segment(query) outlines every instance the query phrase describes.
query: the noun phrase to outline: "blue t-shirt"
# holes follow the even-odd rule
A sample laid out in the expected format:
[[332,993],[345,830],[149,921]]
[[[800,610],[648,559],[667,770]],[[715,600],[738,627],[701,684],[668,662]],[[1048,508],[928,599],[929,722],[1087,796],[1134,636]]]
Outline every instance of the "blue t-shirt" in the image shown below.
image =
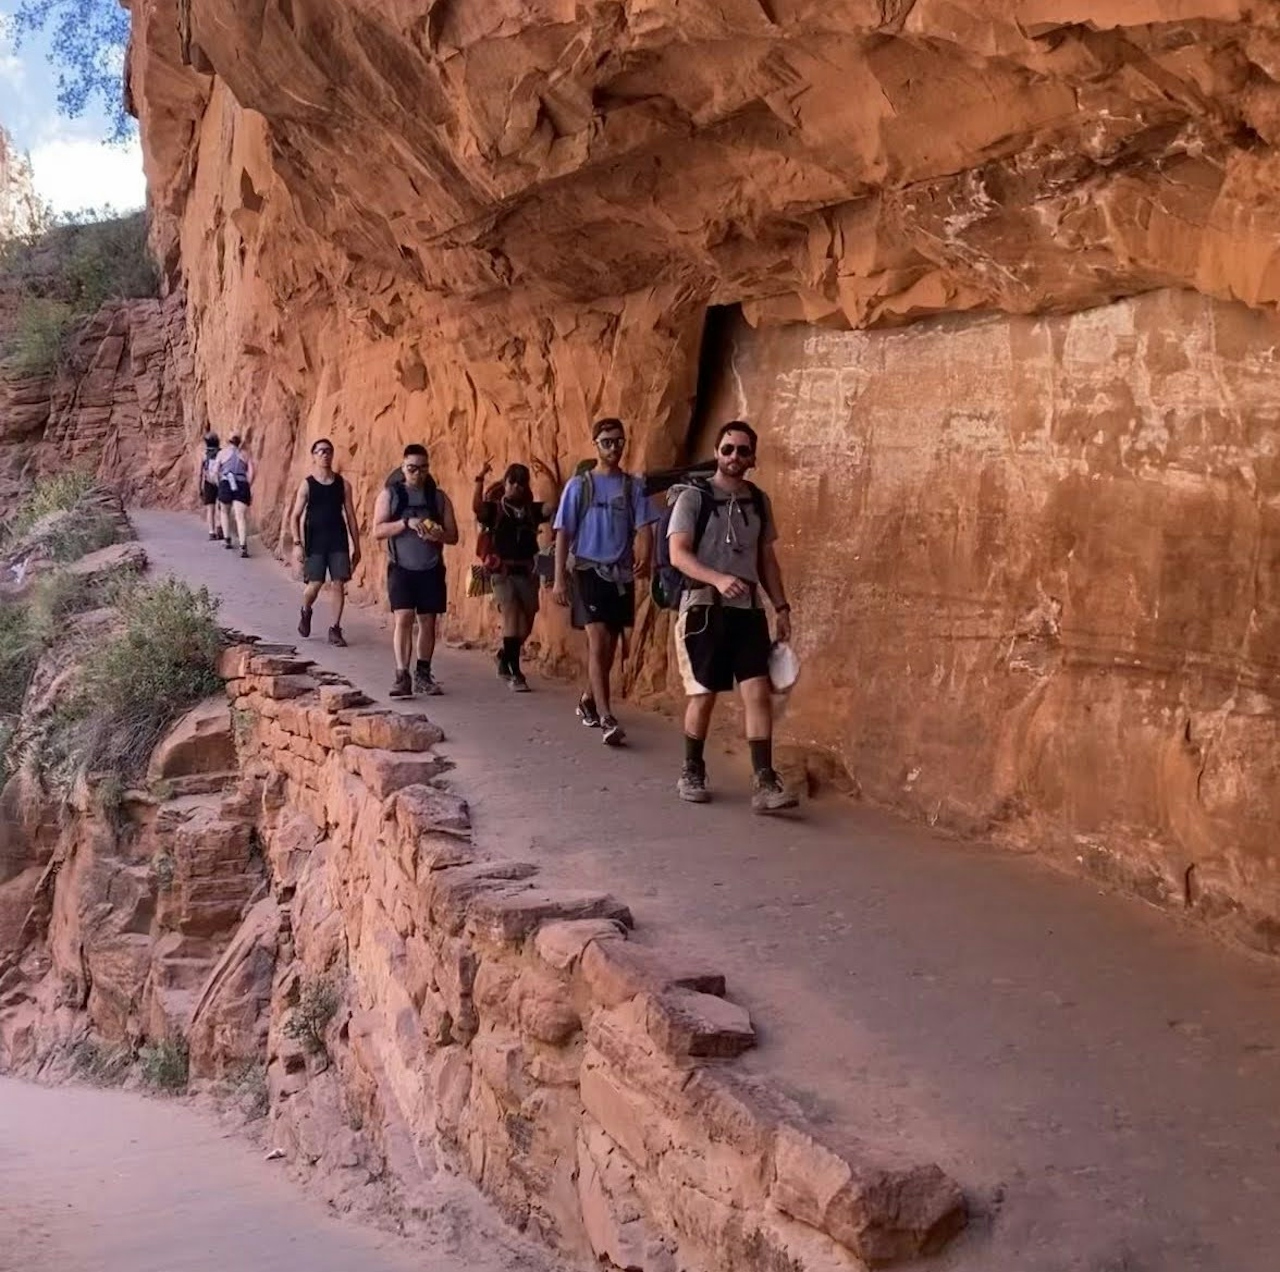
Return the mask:
[[607,474],[592,472],[593,505],[584,509],[583,476],[572,477],[564,489],[554,524],[555,530],[569,533],[574,557],[586,562],[629,565],[632,559],[634,531],[657,521],[658,516],[643,493],[641,478],[632,477],[632,510],[629,517],[624,502],[625,479],[623,473]]

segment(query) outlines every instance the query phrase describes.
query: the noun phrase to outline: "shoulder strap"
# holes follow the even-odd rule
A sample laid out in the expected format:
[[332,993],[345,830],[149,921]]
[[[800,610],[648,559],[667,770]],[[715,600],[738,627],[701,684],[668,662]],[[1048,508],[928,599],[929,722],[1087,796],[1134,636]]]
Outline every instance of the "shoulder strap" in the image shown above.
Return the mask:
[[695,490],[699,493],[700,502],[692,537],[691,550],[696,554],[706,531],[715,508],[715,501],[714,494],[706,483],[699,481],[690,482],[690,488]]
[[633,534],[635,530],[634,497],[635,480],[631,473],[623,473],[623,495],[628,523]]
[[390,504],[391,520],[400,519],[408,503],[407,488],[403,482],[392,483],[389,488],[391,493]]

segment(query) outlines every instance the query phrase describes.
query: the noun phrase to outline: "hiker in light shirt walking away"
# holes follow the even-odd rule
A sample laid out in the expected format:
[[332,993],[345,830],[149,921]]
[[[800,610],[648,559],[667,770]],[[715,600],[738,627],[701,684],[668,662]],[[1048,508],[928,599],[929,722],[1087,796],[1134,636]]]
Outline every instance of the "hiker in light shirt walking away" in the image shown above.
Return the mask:
[[[397,673],[389,696],[410,698],[414,693],[435,694],[442,692],[431,671],[438,617],[447,611],[447,581],[442,546],[459,542],[459,535],[452,503],[430,475],[428,451],[420,444],[411,444],[405,448],[403,462],[379,494],[374,513],[374,537],[387,543],[389,558],[387,589],[393,618],[393,649]],[[414,635],[415,617],[417,624],[416,643]],[[417,655],[410,671],[410,659]]]
[[206,512],[209,541],[217,541],[223,537],[219,519],[217,496],[218,492],[218,480],[217,465],[220,443],[218,436],[213,433],[207,433],[202,440],[197,469],[197,487],[201,503]]
[[745,422],[734,421],[720,428],[715,444],[717,469],[709,479],[698,477],[670,489],[672,508],[667,530],[671,562],[684,578],[676,629],[677,659],[688,698],[685,716],[685,763],[677,788],[680,799],[702,804],[709,799],[704,748],[718,694],[732,691],[736,682],[743,704],[754,778],[752,805],[756,812],[771,813],[797,806],[797,797],[785,790],[772,764],[773,719],[769,665],[772,646],[768,619],[760,600],[767,595],[775,612],[778,641],[790,640],[791,617],[774,545],[777,533],[771,504],[766,494],[745,478],[757,460],[757,435]]
[[298,631],[303,638],[310,637],[314,605],[326,581],[332,582],[336,601],[333,624],[328,629],[328,643],[339,647],[347,645],[341,626],[345,602],[345,587],[362,556],[351,485],[333,469],[334,447],[328,438],[316,441],[311,448],[313,471],[299,486],[291,513],[291,522],[298,561],[302,571],[304,591]]
[[[538,612],[541,582],[536,569],[539,527],[552,519],[555,506],[532,498],[530,468],[517,462],[508,466],[502,481],[485,488],[492,464],[487,460],[475,481],[472,509],[485,539],[482,565],[491,581],[494,599],[502,617],[503,631],[502,647],[497,656],[498,675],[516,692],[529,692],[529,686],[521,665],[522,652]],[[534,459],[533,465],[551,479],[547,466]]]
[[621,464],[626,442],[624,425],[616,417],[598,420],[592,429],[598,457],[596,468],[574,475],[564,489],[555,521],[556,539],[554,597],[558,604],[571,606],[573,628],[587,631],[589,688],[582,694],[576,713],[586,726],[601,729],[605,745],[620,745],[625,736],[612,710],[610,680],[620,637],[635,623],[635,578],[648,573],[652,551],[652,526],[657,517],[644,495],[642,480],[623,471]]
[[247,558],[249,554],[247,542],[247,512],[251,502],[251,490],[256,468],[251,458],[241,449],[242,437],[234,433],[216,458],[218,489],[217,497],[220,508],[222,529],[226,548],[231,551],[235,546],[233,531],[239,536],[241,556]]

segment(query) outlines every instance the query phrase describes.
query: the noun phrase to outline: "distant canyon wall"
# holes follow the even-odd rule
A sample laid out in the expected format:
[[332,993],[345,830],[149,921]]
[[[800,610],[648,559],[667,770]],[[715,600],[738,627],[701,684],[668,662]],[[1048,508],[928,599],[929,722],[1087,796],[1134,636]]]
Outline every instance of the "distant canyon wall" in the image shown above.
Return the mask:
[[[1277,902],[1262,827],[1273,757],[1267,672],[1270,358],[1280,175],[1280,7],[1233,0],[1152,0],[1128,7],[1091,3],[631,0],[585,5],[546,1],[135,0],[128,92],[141,118],[157,253],[188,302],[193,395],[220,433],[240,429],[262,463],[256,514],[273,544],[312,438],[332,436],[364,511],[406,440],[426,440],[440,481],[464,507],[480,463],[539,457],[565,475],[588,450],[590,420],[614,412],[632,424],[634,466],[661,466],[703,449],[715,421],[745,408],[768,439],[761,479],[776,493],[807,672],[786,725],[790,741],[837,757],[868,796],[941,824],[1050,848],[1174,905],[1189,902],[1268,948]],[[666,618],[642,612],[627,687],[649,701],[671,693]],[[576,649],[557,613],[538,626],[547,668],[571,670]],[[457,597],[453,623],[468,636],[493,629],[487,608]],[[749,323],[714,341],[708,310],[735,304]],[[372,553],[357,582],[380,595],[382,561]],[[470,530],[449,560],[457,583],[471,555]]]

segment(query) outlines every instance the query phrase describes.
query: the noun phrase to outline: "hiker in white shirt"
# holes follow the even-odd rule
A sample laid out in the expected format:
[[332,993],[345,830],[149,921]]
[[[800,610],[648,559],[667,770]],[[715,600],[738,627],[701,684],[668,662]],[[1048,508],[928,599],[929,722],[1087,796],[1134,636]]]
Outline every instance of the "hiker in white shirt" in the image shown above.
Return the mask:
[[251,501],[251,488],[255,473],[254,461],[241,449],[242,436],[233,433],[228,443],[219,453],[216,460],[218,477],[218,500],[226,549],[231,550],[235,545],[232,526],[239,537],[241,556],[248,557],[247,532],[247,511]]

